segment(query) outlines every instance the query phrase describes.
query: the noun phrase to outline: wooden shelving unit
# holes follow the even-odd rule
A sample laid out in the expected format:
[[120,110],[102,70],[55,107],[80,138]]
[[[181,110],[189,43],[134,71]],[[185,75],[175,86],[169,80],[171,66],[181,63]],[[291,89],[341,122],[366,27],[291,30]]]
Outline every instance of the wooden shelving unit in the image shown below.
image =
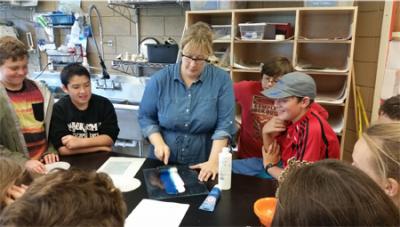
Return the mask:
[[[186,11],[186,27],[200,20],[211,25],[231,25],[231,33],[230,40],[214,41],[214,49],[229,48],[231,70],[229,72],[234,83],[243,80],[260,80],[261,74],[260,70],[234,69],[234,63],[243,63],[256,64],[264,62],[272,57],[281,56],[291,59],[295,68],[311,75],[317,83],[317,101],[328,111],[330,116],[328,120],[337,134],[341,142],[341,154],[343,155],[345,135],[348,111],[350,88],[350,74],[353,60],[354,42],[357,18],[357,7],[321,7],[303,8],[275,8],[199,11]],[[280,41],[267,39],[261,40],[241,40],[238,23],[257,22],[275,23],[290,23],[293,32],[292,36]],[[337,100],[330,100],[325,98],[341,94],[345,95]]]

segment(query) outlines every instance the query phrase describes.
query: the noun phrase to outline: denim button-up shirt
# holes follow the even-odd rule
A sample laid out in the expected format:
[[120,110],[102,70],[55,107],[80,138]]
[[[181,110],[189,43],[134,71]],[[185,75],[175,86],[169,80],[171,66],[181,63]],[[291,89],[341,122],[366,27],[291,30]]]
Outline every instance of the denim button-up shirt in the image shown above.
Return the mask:
[[[211,150],[212,140],[230,138],[235,133],[234,118],[234,99],[232,82],[228,74],[223,70],[212,65],[207,64],[204,68],[198,80],[187,89],[180,75],[180,63],[168,66],[162,70],[154,74],[146,86],[140,106],[139,115],[139,122],[144,136],[147,137],[156,132],[160,132],[164,140],[169,147],[171,152],[169,161],[176,162],[182,164],[193,164],[207,161]],[[154,152],[154,147],[150,145],[150,157],[155,159]]]

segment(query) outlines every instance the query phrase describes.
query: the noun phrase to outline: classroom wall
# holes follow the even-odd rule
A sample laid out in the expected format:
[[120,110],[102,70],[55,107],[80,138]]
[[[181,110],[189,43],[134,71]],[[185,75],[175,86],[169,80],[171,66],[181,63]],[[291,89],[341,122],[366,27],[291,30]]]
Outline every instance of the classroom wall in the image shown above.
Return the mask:
[[[354,57],[354,65],[356,81],[356,85],[360,86],[361,92],[368,118],[371,119],[374,90],[377,68],[381,28],[384,6],[385,2],[381,1],[371,1],[367,2],[357,2],[354,4],[358,6],[358,19],[355,44]],[[351,94],[350,101],[347,124],[345,146],[343,160],[352,161],[351,155],[353,150],[354,145],[357,139],[354,112],[354,102]]]

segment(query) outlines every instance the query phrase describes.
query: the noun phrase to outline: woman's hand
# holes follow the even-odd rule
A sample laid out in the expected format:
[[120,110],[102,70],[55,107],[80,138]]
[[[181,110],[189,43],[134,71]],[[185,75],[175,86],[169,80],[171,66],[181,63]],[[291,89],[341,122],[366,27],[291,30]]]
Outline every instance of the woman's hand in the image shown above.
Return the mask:
[[162,144],[154,145],[154,153],[156,157],[166,165],[168,164],[168,162],[170,155],[170,150],[168,146],[168,145],[164,144],[166,143]]
[[7,190],[6,196],[4,200],[7,206],[8,205],[9,205],[22,196],[25,192],[28,187],[29,186],[23,185],[19,186],[13,185]]
[[215,180],[215,178],[218,172],[218,161],[209,161],[190,166],[191,169],[200,169],[199,176],[198,174],[198,179],[201,181],[206,181],[211,177],[212,180]]

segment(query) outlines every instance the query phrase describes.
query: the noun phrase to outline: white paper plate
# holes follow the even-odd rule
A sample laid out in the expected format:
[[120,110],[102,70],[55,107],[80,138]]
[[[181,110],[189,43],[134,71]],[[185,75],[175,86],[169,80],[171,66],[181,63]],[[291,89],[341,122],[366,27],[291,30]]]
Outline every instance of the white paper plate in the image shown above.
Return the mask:
[[64,162],[60,161],[62,162],[57,162],[49,164],[46,164],[45,166],[46,170],[46,174],[47,173],[53,170],[54,169],[61,168],[59,169],[64,169],[66,170],[70,168],[70,164],[68,162]]
[[141,184],[140,180],[139,180],[135,178],[122,177],[116,176],[111,176],[111,178],[115,186],[116,187],[122,192],[127,192],[132,191],[138,188]]

